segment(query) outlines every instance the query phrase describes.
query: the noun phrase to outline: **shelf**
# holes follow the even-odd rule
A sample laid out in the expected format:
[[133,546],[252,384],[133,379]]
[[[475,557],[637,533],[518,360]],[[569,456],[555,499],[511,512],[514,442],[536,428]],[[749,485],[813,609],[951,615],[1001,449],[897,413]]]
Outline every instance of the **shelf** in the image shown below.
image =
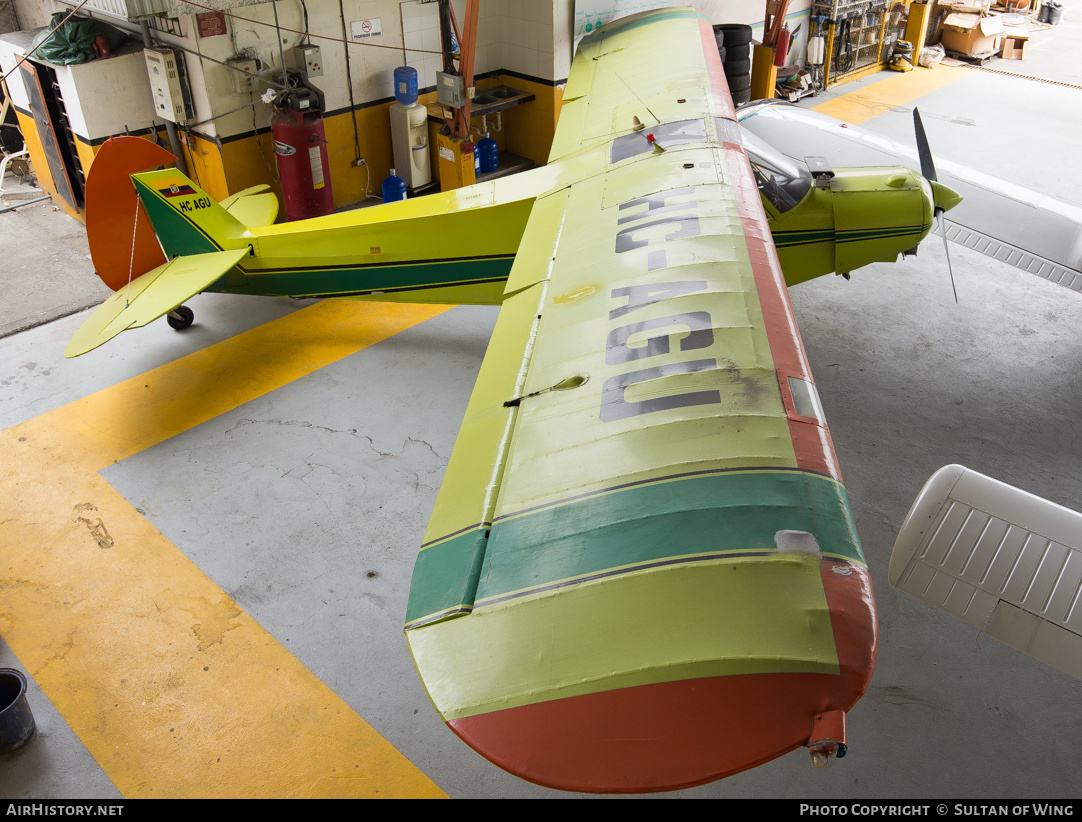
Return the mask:
[[483,173],[477,176],[476,181],[481,182],[496,179],[533,168],[535,164],[532,160],[507,152],[499,153],[498,162],[498,167],[496,171],[487,173]]
[[[470,112],[471,119],[505,110],[535,100],[535,94],[506,86],[502,85],[494,88],[478,90],[475,98],[471,101]],[[430,121],[443,122],[443,106],[438,103],[430,103],[427,107]]]

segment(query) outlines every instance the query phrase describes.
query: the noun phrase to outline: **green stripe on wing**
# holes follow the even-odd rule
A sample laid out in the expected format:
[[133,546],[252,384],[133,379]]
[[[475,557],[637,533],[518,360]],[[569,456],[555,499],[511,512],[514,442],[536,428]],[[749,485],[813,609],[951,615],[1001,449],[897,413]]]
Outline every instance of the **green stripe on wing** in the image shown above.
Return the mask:
[[651,483],[572,500],[496,522],[490,529],[472,531],[423,549],[415,568],[407,614],[407,629],[505,600],[610,575],[710,558],[776,553],[775,535],[780,529],[814,533],[824,556],[865,564],[844,487],[831,479],[802,471],[737,471]]

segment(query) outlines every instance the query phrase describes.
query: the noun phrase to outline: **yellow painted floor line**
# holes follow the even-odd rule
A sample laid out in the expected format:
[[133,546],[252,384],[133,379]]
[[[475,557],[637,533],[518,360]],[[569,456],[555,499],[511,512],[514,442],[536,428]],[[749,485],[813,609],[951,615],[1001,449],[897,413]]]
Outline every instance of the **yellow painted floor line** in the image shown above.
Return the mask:
[[916,68],[910,72],[880,72],[891,75],[849,93],[838,96],[812,107],[812,109],[852,124],[859,124],[900,106],[908,104],[931,92],[976,73],[968,68],[941,65],[933,69]]
[[325,797],[440,796],[442,791],[309,671],[152,526],[97,471],[444,311],[446,307],[394,305],[326,300],[1,432],[0,461],[5,509],[0,517],[0,634],[125,797]]

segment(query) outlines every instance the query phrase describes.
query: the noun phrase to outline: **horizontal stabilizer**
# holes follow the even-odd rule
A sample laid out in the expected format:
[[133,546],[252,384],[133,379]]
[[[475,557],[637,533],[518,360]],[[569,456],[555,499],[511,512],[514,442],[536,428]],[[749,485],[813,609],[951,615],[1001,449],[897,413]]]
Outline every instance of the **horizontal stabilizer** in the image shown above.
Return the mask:
[[201,292],[217,280],[250,251],[246,248],[179,257],[146,273],[120,289],[96,310],[80,328],[64,350],[65,357],[75,357],[97,348],[124,330],[143,326],[171,311],[189,298]]
[[250,228],[261,228],[269,226],[274,223],[278,213],[279,203],[277,196],[269,190],[269,186],[264,184],[248,188],[221,201],[220,205],[242,224]]
[[925,485],[903,523],[890,559],[888,578],[891,585],[983,629],[989,635],[1071,675],[1082,679],[1082,533],[1082,515],[963,467],[952,464],[937,471]]
[[270,186],[266,184],[261,184],[249,187],[233,194],[220,201],[220,205],[225,209],[229,210],[240,200],[246,197],[270,191]]

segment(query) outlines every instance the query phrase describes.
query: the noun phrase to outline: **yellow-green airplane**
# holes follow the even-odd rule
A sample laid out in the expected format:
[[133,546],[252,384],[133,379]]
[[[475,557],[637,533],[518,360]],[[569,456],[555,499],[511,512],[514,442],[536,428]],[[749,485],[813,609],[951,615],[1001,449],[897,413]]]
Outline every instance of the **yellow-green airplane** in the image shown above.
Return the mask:
[[460,738],[498,765],[532,782],[575,791],[640,792],[689,787],[750,768],[805,745],[818,764],[845,753],[845,715],[867,688],[875,661],[877,629],[871,582],[785,286],[833,271],[844,273],[913,248],[930,230],[935,212],[958,201],[953,192],[906,168],[801,169],[740,132],[708,17],[691,9],[662,9],[607,24],[580,41],[547,166],[452,192],[276,226],[272,194],[250,190],[219,205],[173,168],[131,175],[167,263],[120,286],[68,345],[68,356],[85,353],[120,332],[171,311],[198,291],[501,305],[500,313],[415,566],[405,626],[411,653],[436,711]]

